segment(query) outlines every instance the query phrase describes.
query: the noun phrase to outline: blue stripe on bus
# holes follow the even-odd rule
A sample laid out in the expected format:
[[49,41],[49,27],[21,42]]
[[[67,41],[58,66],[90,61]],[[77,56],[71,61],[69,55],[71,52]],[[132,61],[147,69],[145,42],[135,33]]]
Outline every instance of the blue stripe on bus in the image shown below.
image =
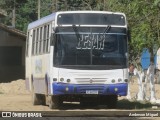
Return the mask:
[[98,94],[101,95],[115,95],[126,96],[127,94],[128,85],[127,83],[113,84],[102,84],[104,85],[96,84],[98,85],[93,84],[89,85],[91,84],[81,85],[83,84],[77,85],[79,84],[74,84],[58,83],[57,82],[52,84],[53,90],[53,94],[56,95],[74,94],[86,94],[86,91],[89,90],[93,90],[97,91],[98,89]]

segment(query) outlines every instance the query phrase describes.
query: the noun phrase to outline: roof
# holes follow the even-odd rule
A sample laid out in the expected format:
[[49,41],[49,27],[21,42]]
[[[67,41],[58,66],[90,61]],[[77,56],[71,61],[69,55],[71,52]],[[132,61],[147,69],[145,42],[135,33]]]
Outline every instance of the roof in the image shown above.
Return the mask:
[[26,34],[23,32],[19,30],[12,27],[9,27],[1,23],[0,24],[0,29],[2,29],[13,34],[18,36],[25,40],[26,38]]
[[1,9],[0,10],[0,18],[3,17],[7,16],[7,15],[6,11],[5,11]]

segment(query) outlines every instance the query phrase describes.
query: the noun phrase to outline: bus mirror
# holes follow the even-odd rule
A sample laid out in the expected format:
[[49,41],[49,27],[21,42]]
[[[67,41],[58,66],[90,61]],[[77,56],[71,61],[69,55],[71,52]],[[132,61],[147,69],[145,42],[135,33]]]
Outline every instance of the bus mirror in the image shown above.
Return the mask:
[[56,37],[55,33],[51,33],[51,40],[50,38],[51,42],[51,46],[54,46],[55,44]]

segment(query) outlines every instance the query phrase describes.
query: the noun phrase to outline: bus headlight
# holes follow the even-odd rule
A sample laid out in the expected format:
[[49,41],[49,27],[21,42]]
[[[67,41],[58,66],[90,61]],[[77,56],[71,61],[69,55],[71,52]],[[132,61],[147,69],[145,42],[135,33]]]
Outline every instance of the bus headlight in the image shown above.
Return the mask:
[[53,81],[57,81],[57,78],[53,78]]
[[69,79],[67,79],[68,84],[71,80]]
[[111,79],[113,80],[110,82],[115,83],[115,79]]
[[128,79],[123,80],[126,82],[128,82]]
[[64,80],[64,78],[60,78],[60,81],[63,82]]
[[120,78],[119,77],[118,82],[121,82],[123,80]]

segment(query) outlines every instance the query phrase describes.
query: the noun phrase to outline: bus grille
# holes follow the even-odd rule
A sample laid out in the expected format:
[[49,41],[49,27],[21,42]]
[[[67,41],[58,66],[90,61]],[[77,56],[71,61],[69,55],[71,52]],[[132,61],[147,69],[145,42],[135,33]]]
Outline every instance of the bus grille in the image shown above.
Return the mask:
[[105,78],[77,78],[75,79],[77,83],[78,84],[103,84],[108,80]]

